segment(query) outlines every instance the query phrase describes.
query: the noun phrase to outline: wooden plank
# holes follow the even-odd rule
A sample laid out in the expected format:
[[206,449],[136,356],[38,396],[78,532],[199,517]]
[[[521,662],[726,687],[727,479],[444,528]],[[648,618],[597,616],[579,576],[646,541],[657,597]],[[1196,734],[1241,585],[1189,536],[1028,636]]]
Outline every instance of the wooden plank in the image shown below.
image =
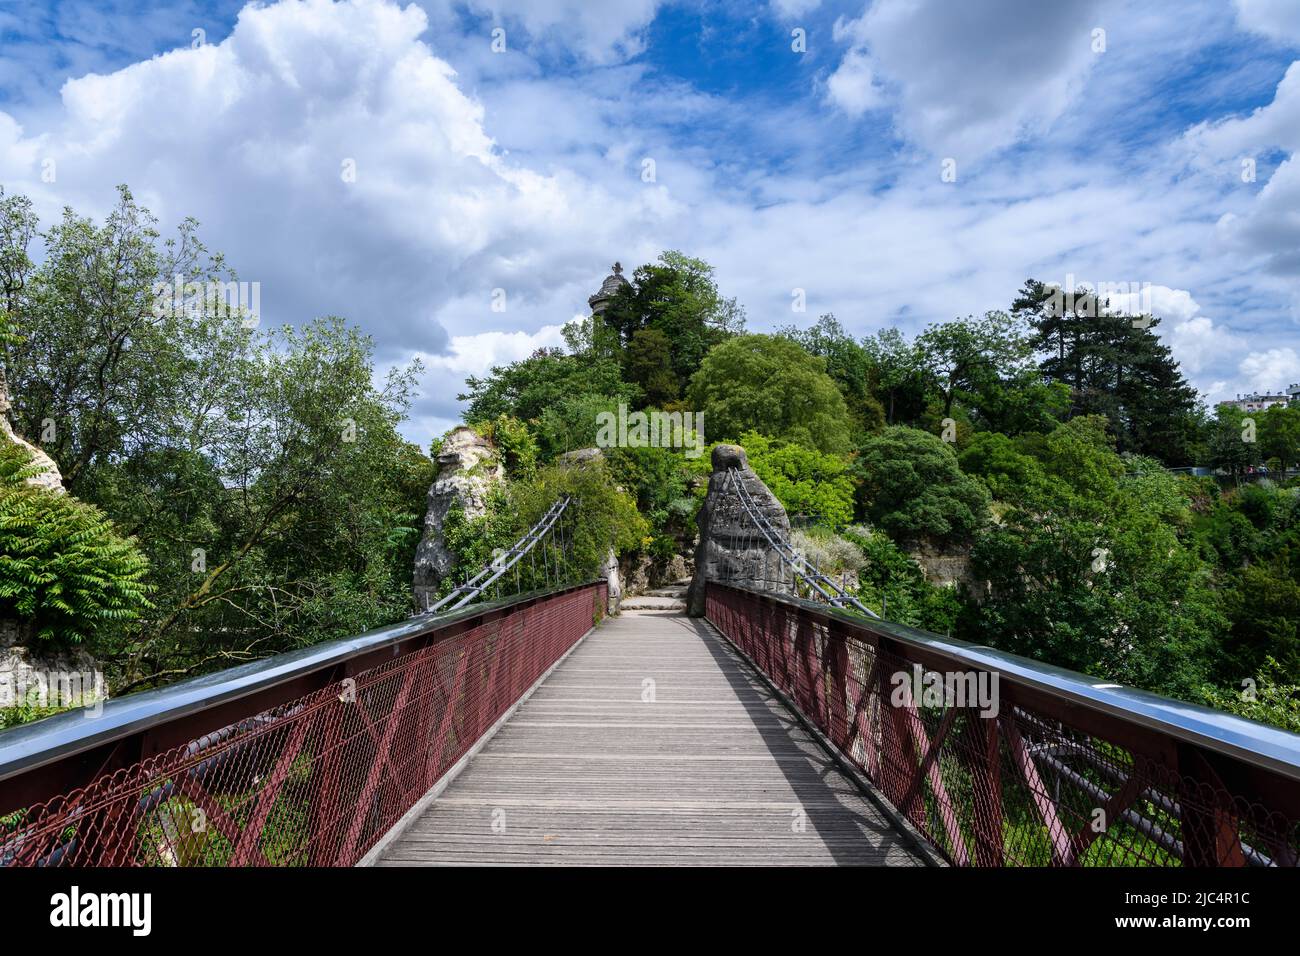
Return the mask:
[[600,626],[532,695],[442,794],[381,853],[379,865],[922,865],[924,861],[761,683],[753,679],[728,646],[705,623],[678,615],[628,612]]

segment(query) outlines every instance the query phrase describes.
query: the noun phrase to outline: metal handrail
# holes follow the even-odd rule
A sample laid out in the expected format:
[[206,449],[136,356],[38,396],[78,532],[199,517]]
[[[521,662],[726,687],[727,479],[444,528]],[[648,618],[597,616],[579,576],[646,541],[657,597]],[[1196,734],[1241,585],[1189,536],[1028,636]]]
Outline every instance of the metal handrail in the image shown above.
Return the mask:
[[484,593],[495,582],[522,559],[552,528],[569,506],[571,499],[567,496],[561,496],[552,504],[543,517],[508,549],[488,563],[471,579],[456,587],[437,602],[425,610],[424,614],[438,613],[445,605],[451,604],[450,610],[458,610]]
[[426,614],[352,636],[277,655],[161,687],[105,701],[100,712],[92,718],[84,709],[67,711],[41,720],[0,731],[0,781],[82,752],[292,681],[428,634],[472,618],[598,583],[598,578],[551,590],[539,590],[440,614]]
[[933,654],[949,658],[961,670],[975,669],[998,672],[1002,677],[1077,705],[1118,718],[1296,780],[1300,782],[1300,735],[1226,712],[1110,682],[983,645],[977,645],[879,619],[866,619],[836,606],[754,588],[713,581],[710,586],[721,586],[753,594],[769,601],[792,605],[812,614],[831,619]]

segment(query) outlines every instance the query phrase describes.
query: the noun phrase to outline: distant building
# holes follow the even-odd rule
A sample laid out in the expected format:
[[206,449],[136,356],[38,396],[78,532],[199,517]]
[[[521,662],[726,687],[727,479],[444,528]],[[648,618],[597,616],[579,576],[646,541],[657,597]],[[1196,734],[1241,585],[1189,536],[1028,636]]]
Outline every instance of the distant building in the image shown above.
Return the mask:
[[1275,393],[1271,394],[1255,393],[1244,395],[1238,394],[1235,400],[1226,401],[1220,404],[1231,406],[1249,413],[1261,412],[1276,405],[1285,405],[1300,398],[1300,386],[1291,386],[1292,391],[1288,393]]
[[1289,399],[1289,404],[1293,406],[1300,406],[1300,383],[1288,385],[1287,392]]

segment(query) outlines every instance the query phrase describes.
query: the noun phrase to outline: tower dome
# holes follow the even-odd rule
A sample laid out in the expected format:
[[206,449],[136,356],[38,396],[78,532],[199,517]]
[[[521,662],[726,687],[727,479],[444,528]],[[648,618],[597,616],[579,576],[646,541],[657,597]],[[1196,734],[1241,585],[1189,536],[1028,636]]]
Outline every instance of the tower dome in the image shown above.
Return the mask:
[[612,273],[605,278],[598,292],[588,298],[588,302],[593,315],[600,315],[608,305],[609,301],[624,287],[629,285],[628,281],[622,275],[622,268],[620,262],[614,262],[612,269]]

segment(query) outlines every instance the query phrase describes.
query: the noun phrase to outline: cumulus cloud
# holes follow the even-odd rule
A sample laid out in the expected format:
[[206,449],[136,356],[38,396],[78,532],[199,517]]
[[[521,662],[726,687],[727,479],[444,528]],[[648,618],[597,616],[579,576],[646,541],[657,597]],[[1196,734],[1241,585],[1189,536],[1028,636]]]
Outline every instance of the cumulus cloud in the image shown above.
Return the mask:
[[852,117],[858,117],[866,111],[883,105],[884,99],[880,88],[875,79],[869,56],[863,50],[850,50],[827,81],[827,97]]
[[1091,30],[1097,26],[1102,0],[1047,4],[1037,0],[998,0],[977,4],[955,4],[940,0],[877,0],[859,19],[836,23],[835,36],[852,44],[834,75],[853,103],[862,101],[863,78],[883,77],[898,87],[900,127],[903,133],[935,153],[962,158],[978,156],[1016,141],[1027,132],[1045,129],[1072,103],[1097,56],[1091,49]]
[[1293,46],[1300,46],[1300,5],[1291,0],[1235,0],[1238,22],[1245,28]]
[[1259,352],[1254,352],[1242,359],[1238,367],[1242,385],[1249,391],[1275,392],[1289,384],[1300,381],[1300,356],[1295,349],[1289,347],[1273,348]]
[[587,0],[469,0],[468,7],[475,13],[488,15],[507,25],[519,24],[534,42],[561,46],[597,63],[609,63],[630,58],[642,51],[644,44],[641,33],[654,18],[659,0],[603,0],[599,4]]
[[[453,423],[464,376],[558,342],[558,323],[582,309],[615,257],[630,268],[674,247],[712,262],[724,293],[737,296],[760,332],[833,310],[857,336],[895,323],[911,334],[927,323],[1007,305],[1024,278],[1105,277],[1163,282],[1161,334],[1210,383],[1239,379],[1238,330],[1273,318],[1253,298],[1259,279],[1215,247],[1218,196],[1196,177],[1169,178],[1165,169],[1113,168],[1091,151],[1011,151],[955,188],[939,183],[931,159],[886,142],[863,143],[838,112],[701,90],[638,63],[547,70],[520,52],[509,11],[510,56],[488,54],[483,23],[458,21],[463,4],[427,19],[420,8],[372,0],[307,1],[245,8],[230,35],[197,51],[187,48],[68,83],[56,110],[27,125],[0,111],[0,183],[33,196],[48,219],[64,204],[102,216],[121,180],[168,222],[195,214],[210,246],[224,251],[245,280],[260,281],[266,320],[299,322],[324,312],[345,315],[374,336],[386,365],[421,354],[430,368],[410,435],[422,441]],[[1030,26],[1004,23],[996,3],[977,24],[958,5],[936,16],[970,51],[919,31],[898,52],[881,44],[908,34],[909,16],[894,0],[883,0],[877,25],[841,22],[840,33],[868,85],[856,87],[862,113],[899,106],[896,124],[942,147],[948,130],[959,140],[1001,142],[1056,112],[1062,76],[1085,76],[1061,23],[1080,29],[1085,52],[1093,18],[1027,10]],[[575,20],[533,27],[581,39],[583,10],[550,6]],[[1300,346],[1293,330],[1276,329],[1268,340],[1249,339],[1258,352]],[[57,159],[57,184],[40,182],[42,159]],[[794,288],[807,291],[808,314],[790,312]],[[640,163],[655,158],[657,181],[642,181]],[[509,297],[505,313],[491,308],[498,287]],[[931,88],[923,75],[932,67],[948,84]],[[342,177],[346,159],[355,160],[355,182]]]
[[[422,10],[374,0],[308,1],[244,8],[231,34],[219,43],[180,49],[105,75],[87,75],[64,85],[61,117],[53,129],[29,136],[0,112],[0,177],[11,190],[28,192],[49,215],[65,204],[102,214],[117,180],[126,180],[164,222],[195,215],[210,246],[232,253],[243,279],[260,281],[267,320],[298,322],[317,314],[340,313],[365,325],[383,345],[437,351],[446,344],[446,332],[429,314],[460,295],[486,302],[493,287],[506,287],[518,302],[544,295],[569,276],[539,267],[539,255],[576,264],[609,234],[612,202],[592,183],[563,174],[543,175],[507,160],[485,129],[483,105],[458,87],[456,73],[419,38],[427,24]],[[626,206],[630,217],[653,215],[654,199],[643,193]],[[56,182],[42,183],[43,161],[55,162]],[[480,328],[495,318],[481,309],[467,318]]]
[[1260,257],[1267,272],[1284,278],[1300,277],[1300,222],[1294,213],[1300,206],[1300,168],[1295,155],[1300,149],[1300,61],[1290,65],[1278,86],[1272,102],[1253,111],[1250,115],[1197,124],[1182,139],[1195,165],[1203,167],[1226,162],[1234,175],[1241,169],[1240,184],[1251,189],[1249,169],[1259,176],[1265,173],[1257,164],[1272,150],[1282,149],[1292,155],[1278,165],[1248,208],[1239,213],[1226,214],[1219,222],[1219,233],[1224,242],[1250,256]]

